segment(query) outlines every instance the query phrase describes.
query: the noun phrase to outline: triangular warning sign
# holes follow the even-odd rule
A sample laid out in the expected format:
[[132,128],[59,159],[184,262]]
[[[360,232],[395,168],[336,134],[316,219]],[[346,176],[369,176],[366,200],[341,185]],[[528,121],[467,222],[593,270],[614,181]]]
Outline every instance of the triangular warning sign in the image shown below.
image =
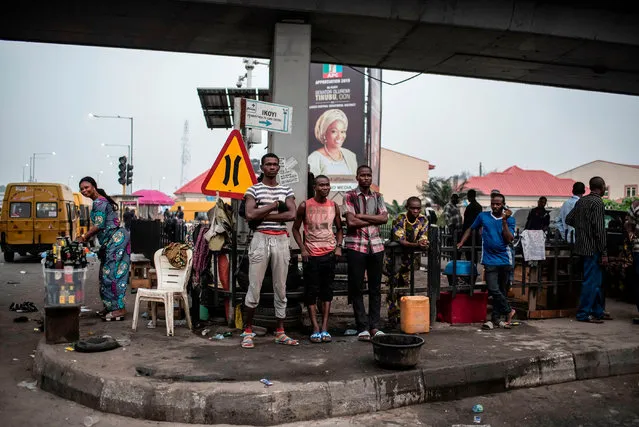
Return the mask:
[[247,189],[257,182],[250,159],[240,132],[236,129],[231,131],[226,141],[212,167],[203,182],[201,187],[202,193],[209,195],[216,195],[238,199],[242,199]]

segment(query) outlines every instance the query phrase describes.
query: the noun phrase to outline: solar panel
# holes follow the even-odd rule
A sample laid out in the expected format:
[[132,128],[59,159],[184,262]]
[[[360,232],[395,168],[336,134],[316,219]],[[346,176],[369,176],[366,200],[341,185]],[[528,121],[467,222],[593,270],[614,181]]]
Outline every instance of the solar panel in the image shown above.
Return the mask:
[[233,127],[234,99],[237,97],[251,99],[256,99],[267,102],[271,102],[271,97],[269,89],[224,88],[199,88],[197,89],[207,127],[211,129],[228,129]]

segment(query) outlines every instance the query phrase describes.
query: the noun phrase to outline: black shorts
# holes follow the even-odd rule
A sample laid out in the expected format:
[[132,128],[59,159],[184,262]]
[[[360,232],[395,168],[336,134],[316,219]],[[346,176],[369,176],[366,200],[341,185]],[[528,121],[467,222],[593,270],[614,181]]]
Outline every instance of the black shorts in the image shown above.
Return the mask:
[[324,302],[329,302],[333,300],[333,282],[335,274],[335,255],[331,253],[326,255],[313,257],[309,256],[307,261],[303,263],[303,270],[305,289],[305,302],[307,306],[316,304],[318,298]]

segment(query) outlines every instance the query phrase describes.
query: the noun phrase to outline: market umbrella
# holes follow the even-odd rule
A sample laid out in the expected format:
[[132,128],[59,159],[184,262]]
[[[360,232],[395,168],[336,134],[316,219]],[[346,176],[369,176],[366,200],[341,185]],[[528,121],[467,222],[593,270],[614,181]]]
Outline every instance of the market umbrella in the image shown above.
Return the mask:
[[140,196],[137,202],[141,205],[149,205],[172,206],[175,202],[168,195],[156,190],[138,190],[131,194],[136,196]]

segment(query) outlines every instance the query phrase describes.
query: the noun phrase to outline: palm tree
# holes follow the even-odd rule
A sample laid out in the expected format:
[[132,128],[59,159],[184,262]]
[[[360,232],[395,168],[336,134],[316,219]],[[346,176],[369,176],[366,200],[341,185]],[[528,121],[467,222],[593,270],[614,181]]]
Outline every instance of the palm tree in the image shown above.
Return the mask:
[[386,207],[388,212],[389,218],[395,219],[396,218],[401,214],[405,212],[406,212],[405,203],[401,204],[396,201],[398,200],[393,200],[392,203],[386,203]]
[[429,199],[433,204],[442,208],[449,202],[453,193],[457,193],[462,201],[466,196],[466,187],[467,180],[463,177],[459,175],[454,175],[448,178],[438,177],[431,177],[428,182],[423,183],[421,187],[417,187],[423,198]]

